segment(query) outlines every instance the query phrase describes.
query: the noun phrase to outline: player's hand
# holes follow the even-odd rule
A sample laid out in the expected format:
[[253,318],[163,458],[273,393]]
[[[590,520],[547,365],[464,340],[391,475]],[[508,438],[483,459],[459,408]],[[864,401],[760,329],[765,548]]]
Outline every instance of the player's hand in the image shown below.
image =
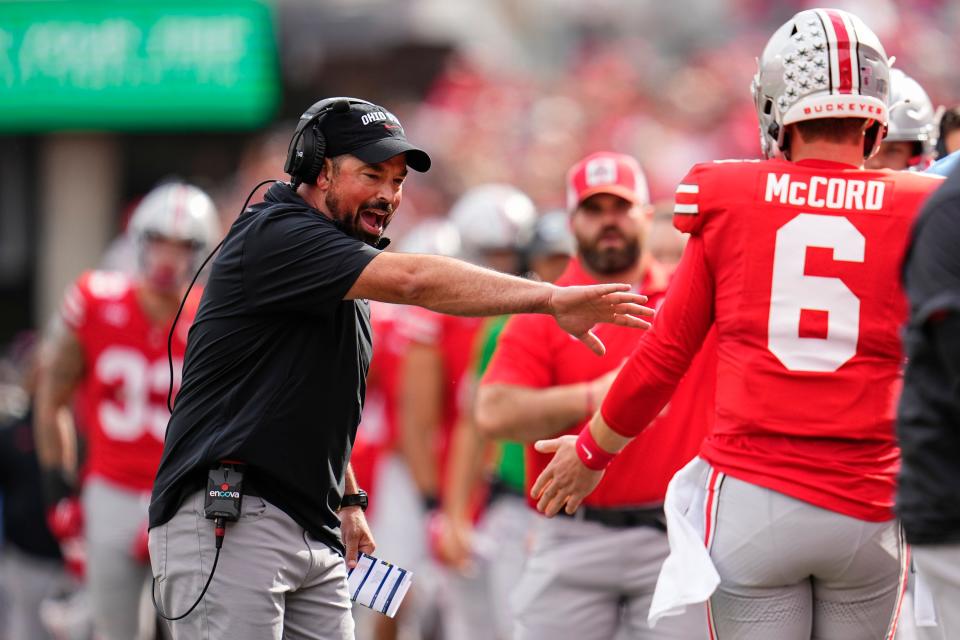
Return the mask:
[[357,565],[360,553],[374,554],[376,545],[362,509],[358,506],[340,508],[339,514],[341,525],[341,532],[346,551],[345,558],[349,570]]
[[47,513],[47,522],[50,532],[58,542],[67,572],[77,580],[82,581],[85,575],[86,557],[85,539],[83,535],[84,525],[83,511],[79,500],[76,496],[59,500]]
[[428,536],[431,549],[436,558],[445,565],[465,574],[469,574],[472,568],[472,525],[468,522],[463,522],[450,517],[443,513],[433,512],[428,517]]
[[83,510],[78,497],[70,497],[61,499],[47,511],[47,523],[50,533],[59,541],[82,536],[84,525]]
[[551,295],[550,308],[559,326],[582,342],[599,356],[605,353],[605,346],[591,330],[597,323],[608,323],[640,329],[648,329],[652,325],[641,318],[653,318],[654,310],[643,305],[649,299],[645,296],[630,292],[630,285],[613,283],[589,286],[555,287]]
[[549,517],[556,515],[562,509],[572,515],[580,505],[585,497],[591,493],[599,483],[603,475],[603,471],[595,471],[588,468],[580,461],[576,451],[577,436],[567,435],[552,439],[536,441],[535,448],[538,452],[555,454],[546,467],[536,480],[531,490],[531,497],[537,501],[537,509]]

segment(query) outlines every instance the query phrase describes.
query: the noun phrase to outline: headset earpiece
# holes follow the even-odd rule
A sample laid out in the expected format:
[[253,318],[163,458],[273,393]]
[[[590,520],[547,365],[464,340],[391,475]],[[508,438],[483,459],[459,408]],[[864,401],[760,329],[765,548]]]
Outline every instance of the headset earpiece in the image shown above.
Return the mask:
[[300,181],[311,184],[317,180],[323,165],[326,146],[325,138],[316,120],[311,126],[305,128],[302,135],[304,153],[301,162],[302,171],[298,171]]
[[284,171],[289,174],[295,187],[304,182],[311,183],[315,182],[322,168],[326,149],[326,142],[321,127],[322,120],[331,112],[345,113],[349,111],[352,104],[371,104],[366,101],[353,98],[338,97],[321,100],[310,107],[301,117],[288,149]]

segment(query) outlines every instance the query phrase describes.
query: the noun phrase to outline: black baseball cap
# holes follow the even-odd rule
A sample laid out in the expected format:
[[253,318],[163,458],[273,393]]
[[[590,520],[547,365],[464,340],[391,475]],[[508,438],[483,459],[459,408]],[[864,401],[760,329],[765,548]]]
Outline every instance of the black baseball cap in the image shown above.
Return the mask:
[[323,119],[321,127],[326,141],[325,156],[330,157],[345,154],[350,154],[367,163],[378,163],[383,162],[401,153],[405,153],[407,166],[419,172],[427,172],[431,165],[431,160],[427,153],[411,144],[406,138],[403,128],[396,116],[381,106],[366,102],[351,101],[349,110],[334,109]]

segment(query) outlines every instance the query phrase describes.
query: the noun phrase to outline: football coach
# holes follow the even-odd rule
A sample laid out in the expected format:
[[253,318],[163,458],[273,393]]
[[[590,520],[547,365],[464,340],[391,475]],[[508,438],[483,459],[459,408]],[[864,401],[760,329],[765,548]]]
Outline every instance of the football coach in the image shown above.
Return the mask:
[[563,288],[513,277],[440,256],[385,253],[384,233],[400,205],[408,168],[425,173],[432,162],[426,153],[408,142],[398,118],[382,107],[354,98],[332,98],[315,103],[302,117],[291,140],[285,169],[292,181],[272,183],[262,202],[245,209],[233,224],[214,263],[187,343],[182,384],[169,425],[150,507],[149,547],[158,609],[168,618],[173,639],[353,639],[354,631],[346,578],[360,551],[373,552],[375,543],[362,512],[367,503],[348,463],[361,412],[372,347],[368,300],[420,306],[442,313],[477,316],[523,313],[552,314],[559,326],[600,354],[604,347],[590,329],[600,322],[647,329],[645,298],[618,284]]

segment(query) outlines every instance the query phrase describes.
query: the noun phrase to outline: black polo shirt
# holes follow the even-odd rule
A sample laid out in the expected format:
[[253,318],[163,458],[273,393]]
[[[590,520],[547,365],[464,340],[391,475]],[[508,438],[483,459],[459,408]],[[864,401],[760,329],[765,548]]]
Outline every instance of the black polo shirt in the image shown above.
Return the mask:
[[205,486],[207,470],[223,458],[246,462],[249,488],[287,513],[311,534],[343,553],[336,512],[343,492],[344,474],[360,418],[372,345],[367,301],[343,299],[363,269],[380,251],[347,235],[280,181],[269,188],[264,201],[249,208],[235,221],[213,266],[187,343],[182,384],[168,428],[150,507],[150,527],[169,521],[186,496]]
[[930,197],[916,223],[903,273],[910,304],[910,319],[904,340],[908,359],[898,414],[898,434],[902,450],[902,460],[897,499],[897,511],[911,544],[936,544],[960,541],[960,179],[960,170],[955,170],[943,186]]

